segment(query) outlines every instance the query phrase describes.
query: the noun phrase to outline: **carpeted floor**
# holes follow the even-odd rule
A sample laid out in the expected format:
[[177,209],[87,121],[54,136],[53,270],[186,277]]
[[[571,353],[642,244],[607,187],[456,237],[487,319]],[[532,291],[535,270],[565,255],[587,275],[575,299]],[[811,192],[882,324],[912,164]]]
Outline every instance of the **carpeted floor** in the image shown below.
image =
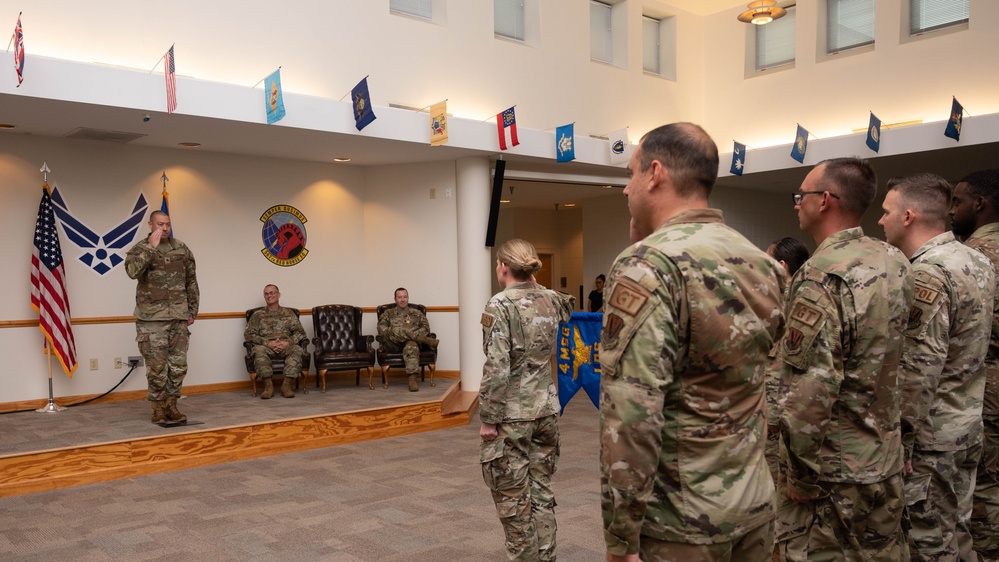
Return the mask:
[[[420,561],[436,562],[504,560],[502,531],[478,466],[478,421],[467,426],[411,435],[0,499],[0,560],[82,562],[112,560],[149,561]],[[560,421],[562,440],[560,464],[555,479],[560,560],[570,562],[604,559],[599,503],[597,412],[585,398],[575,398]],[[430,400],[432,392],[411,394]],[[441,393],[449,381],[440,381]],[[294,402],[276,398],[277,404]],[[192,399],[190,411],[198,411]]]

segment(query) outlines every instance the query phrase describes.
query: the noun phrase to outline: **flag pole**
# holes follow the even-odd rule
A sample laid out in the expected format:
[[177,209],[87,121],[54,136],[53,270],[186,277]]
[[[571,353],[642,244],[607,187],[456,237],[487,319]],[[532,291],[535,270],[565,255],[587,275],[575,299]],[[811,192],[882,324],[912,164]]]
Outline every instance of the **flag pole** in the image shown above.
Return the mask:
[[36,410],[36,412],[45,413],[56,413],[67,409],[54,402],[52,367],[52,355],[46,338],[44,347],[45,353],[48,358],[47,362],[48,370],[48,401],[45,406]]

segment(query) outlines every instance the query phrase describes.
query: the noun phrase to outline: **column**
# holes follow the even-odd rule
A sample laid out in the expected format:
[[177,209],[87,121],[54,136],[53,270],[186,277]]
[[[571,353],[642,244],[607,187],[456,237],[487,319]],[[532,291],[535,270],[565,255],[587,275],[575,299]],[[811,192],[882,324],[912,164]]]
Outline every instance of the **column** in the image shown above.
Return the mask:
[[490,201],[490,163],[487,157],[469,157],[456,160],[457,249],[458,269],[459,336],[460,340],[459,353],[461,388],[465,391],[477,391],[480,385],[484,360],[482,349],[481,315],[491,295],[491,277],[494,273],[490,249],[485,246],[485,240]]

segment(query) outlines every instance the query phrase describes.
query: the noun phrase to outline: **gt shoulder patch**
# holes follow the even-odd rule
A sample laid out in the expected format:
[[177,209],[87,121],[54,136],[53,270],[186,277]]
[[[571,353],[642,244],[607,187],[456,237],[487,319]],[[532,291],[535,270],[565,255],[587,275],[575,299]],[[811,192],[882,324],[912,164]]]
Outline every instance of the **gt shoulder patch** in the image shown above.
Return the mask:
[[615,284],[613,292],[608,300],[608,304],[615,309],[629,316],[635,317],[652,296],[650,292],[639,284],[626,277],[621,277]]
[[824,315],[823,311],[818,308],[808,304],[799,300],[795,305],[790,315],[790,319],[806,325],[806,326],[813,327],[821,320]]

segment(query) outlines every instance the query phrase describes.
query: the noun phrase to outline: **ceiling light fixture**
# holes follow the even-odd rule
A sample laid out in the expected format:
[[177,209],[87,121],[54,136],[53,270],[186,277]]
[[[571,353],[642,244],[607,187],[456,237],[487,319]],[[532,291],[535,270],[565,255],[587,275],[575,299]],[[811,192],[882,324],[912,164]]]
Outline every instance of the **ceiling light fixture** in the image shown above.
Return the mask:
[[351,158],[347,157],[335,157],[333,158],[334,162],[344,163],[352,161],[351,160]]
[[747,5],[748,10],[740,14],[737,18],[740,22],[751,23],[757,25],[764,25],[782,17],[787,13],[786,9],[782,8],[776,6],[777,0],[756,0]]
[[562,204],[566,207],[574,207],[577,205],[574,203],[564,203],[566,204]]
[[8,130],[11,129],[15,129],[16,125],[5,123],[0,123],[0,129]]
[[187,148],[196,148],[201,146],[201,143],[193,142],[182,142],[177,144],[182,147]]
[[501,198],[500,203],[504,204],[512,202],[508,199],[502,199]]

